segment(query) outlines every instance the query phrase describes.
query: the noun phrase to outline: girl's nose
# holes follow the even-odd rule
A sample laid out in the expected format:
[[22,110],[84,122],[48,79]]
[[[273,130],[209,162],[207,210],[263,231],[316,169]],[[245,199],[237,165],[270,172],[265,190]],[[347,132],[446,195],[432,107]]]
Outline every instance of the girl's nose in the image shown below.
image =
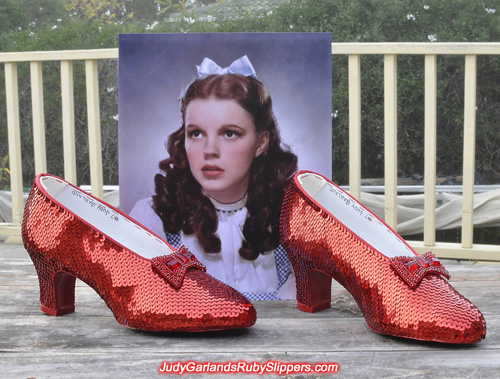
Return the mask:
[[207,139],[204,150],[204,154],[206,158],[211,157],[218,157],[219,155],[219,148],[217,143],[216,138],[207,138]]

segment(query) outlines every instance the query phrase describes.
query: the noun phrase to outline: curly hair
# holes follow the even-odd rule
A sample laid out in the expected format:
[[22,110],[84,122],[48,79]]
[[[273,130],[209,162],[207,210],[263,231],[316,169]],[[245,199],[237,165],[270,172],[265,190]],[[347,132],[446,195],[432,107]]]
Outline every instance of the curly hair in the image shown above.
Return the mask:
[[153,198],[153,208],[161,219],[166,232],[176,233],[182,230],[186,235],[194,234],[206,253],[218,253],[221,249],[221,243],[217,234],[218,220],[215,208],[209,198],[203,194],[200,184],[194,178],[190,169],[185,148],[185,120],[186,110],[190,102],[195,99],[206,99],[212,97],[222,100],[234,100],[251,115],[258,134],[264,132],[269,132],[269,143],[266,152],[253,159],[250,169],[246,206],[248,213],[243,229],[244,238],[239,253],[243,259],[254,260],[262,253],[273,251],[279,244],[279,218],[286,185],[297,168],[297,156],[282,144],[273,110],[271,97],[261,81],[254,78],[233,74],[211,75],[197,79],[190,84],[181,99],[182,126],[170,135],[167,144],[168,158],[160,162],[159,167],[166,175],[159,174],[155,176],[155,194]]

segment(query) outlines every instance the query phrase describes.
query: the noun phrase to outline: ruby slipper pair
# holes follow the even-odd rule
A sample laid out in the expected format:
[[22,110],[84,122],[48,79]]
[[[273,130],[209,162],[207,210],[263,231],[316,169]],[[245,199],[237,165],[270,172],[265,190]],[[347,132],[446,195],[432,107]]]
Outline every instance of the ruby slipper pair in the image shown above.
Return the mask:
[[[36,268],[39,277],[41,310],[53,316],[74,312],[74,278],[79,278],[96,290],[110,308],[119,323],[130,328],[154,331],[206,331],[249,327],[256,322],[256,311],[250,302],[240,293],[210,276],[192,254],[182,247],[176,251],[164,241],[115,208],[89,195],[61,179],[47,174],[36,177],[25,208],[22,231],[24,244]],[[332,277],[349,291],[362,311],[369,328],[378,333],[423,340],[453,343],[474,343],[484,338],[486,330],[485,320],[478,309],[441,277],[449,274],[431,252],[419,255],[395,232],[374,214],[329,180],[315,173],[303,171],[296,174],[286,193],[281,214],[281,240],[290,257],[296,276],[298,308],[305,311],[316,312],[330,307]]]

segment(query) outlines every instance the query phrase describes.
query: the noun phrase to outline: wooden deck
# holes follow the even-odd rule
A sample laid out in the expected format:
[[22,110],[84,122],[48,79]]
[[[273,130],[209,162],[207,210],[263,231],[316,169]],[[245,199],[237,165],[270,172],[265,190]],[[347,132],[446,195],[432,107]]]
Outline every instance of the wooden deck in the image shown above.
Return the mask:
[[[339,373],[331,375],[265,375],[265,377],[285,377],[394,378],[404,377],[433,378],[500,378],[500,266],[448,265],[454,286],[480,308],[485,316],[488,328],[486,339],[477,345],[459,346],[420,342],[378,335],[368,329],[360,312],[350,295],[340,286],[334,286],[332,308],[316,314],[300,312],[293,301],[273,302],[255,302],[258,318],[256,325],[245,330],[193,334],[185,333],[152,333],[130,330],[119,325],[100,297],[82,282],[77,282],[75,313],[55,318],[40,312],[38,283],[34,267],[22,245],[0,244],[0,378],[140,378],[161,377],[157,371],[164,361],[235,362],[241,361],[266,363],[273,360],[283,362],[337,362],[340,366]],[[251,374],[190,374],[181,376],[188,378],[230,378],[257,378],[262,376]]]

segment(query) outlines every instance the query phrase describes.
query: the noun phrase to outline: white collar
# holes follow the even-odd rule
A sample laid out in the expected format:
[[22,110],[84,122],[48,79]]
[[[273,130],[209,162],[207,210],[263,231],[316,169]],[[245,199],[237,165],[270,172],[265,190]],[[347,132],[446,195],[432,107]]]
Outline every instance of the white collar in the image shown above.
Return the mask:
[[214,199],[208,195],[209,194],[204,193],[210,200],[214,206],[216,210],[225,213],[235,212],[245,207],[247,199],[247,194],[244,195],[244,197],[237,201],[233,203],[222,203]]

